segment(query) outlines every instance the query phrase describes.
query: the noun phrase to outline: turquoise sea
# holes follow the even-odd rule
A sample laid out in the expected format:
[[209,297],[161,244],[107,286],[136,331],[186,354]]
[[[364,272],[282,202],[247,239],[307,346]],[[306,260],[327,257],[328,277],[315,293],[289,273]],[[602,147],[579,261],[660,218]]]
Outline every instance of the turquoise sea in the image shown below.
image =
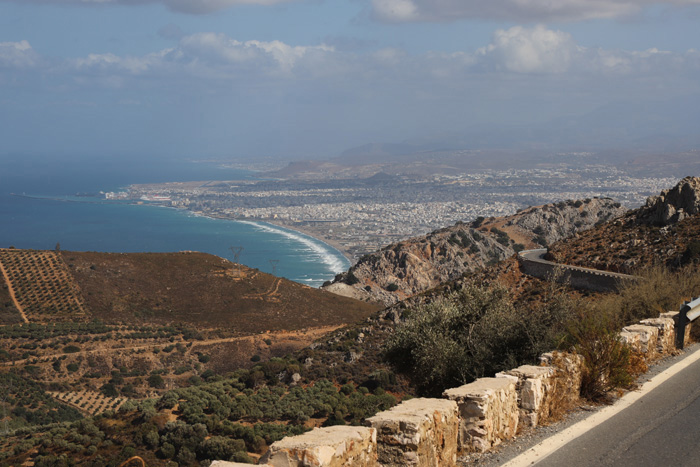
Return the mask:
[[239,262],[251,267],[315,287],[349,267],[350,263],[339,251],[321,241],[294,231],[263,223],[241,222],[199,217],[185,211],[162,207],[107,201],[96,194],[100,191],[113,191],[133,183],[150,183],[170,181],[211,180],[230,180],[256,177],[253,172],[218,168],[212,165],[190,162],[160,162],[126,161],[114,162],[83,160],[77,163],[41,165],[41,160],[23,158],[10,161],[0,161],[0,247],[53,249],[58,242],[63,250],[117,252],[168,252],[190,250],[206,252],[234,260],[230,247],[243,247]]

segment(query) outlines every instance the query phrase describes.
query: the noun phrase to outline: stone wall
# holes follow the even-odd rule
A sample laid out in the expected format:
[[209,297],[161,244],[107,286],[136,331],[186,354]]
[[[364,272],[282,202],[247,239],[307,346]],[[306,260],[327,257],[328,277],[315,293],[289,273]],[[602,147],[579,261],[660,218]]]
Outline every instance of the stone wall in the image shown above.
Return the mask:
[[[443,399],[416,398],[408,400],[367,420],[368,427],[337,426],[318,429],[273,443],[260,463],[269,467],[332,467],[349,465],[364,467],[426,466],[431,467],[454,466],[459,452],[485,451],[514,436],[520,431],[539,425],[558,412],[562,412],[578,402],[584,364],[583,357],[574,354],[554,352],[540,356],[540,366],[525,365],[499,374],[494,378],[481,378],[469,384],[444,391]],[[644,320],[639,324],[624,327],[619,338],[648,361],[675,351],[675,331],[673,312],[668,312],[658,318]],[[215,461],[211,467],[238,467],[246,464]]]
[[472,451],[483,452],[498,444],[503,440],[512,438],[516,434],[519,420],[518,401],[515,381],[503,378],[481,378],[469,384],[456,388],[445,390],[443,396],[456,402],[459,410],[459,446],[461,451]]
[[602,292],[618,291],[619,284],[624,281],[635,280],[634,276],[560,264],[545,260],[541,256],[547,252],[546,248],[545,249],[529,250],[518,253],[518,257],[522,270],[527,274],[542,279],[556,278],[558,282],[564,283],[568,283],[575,288]]

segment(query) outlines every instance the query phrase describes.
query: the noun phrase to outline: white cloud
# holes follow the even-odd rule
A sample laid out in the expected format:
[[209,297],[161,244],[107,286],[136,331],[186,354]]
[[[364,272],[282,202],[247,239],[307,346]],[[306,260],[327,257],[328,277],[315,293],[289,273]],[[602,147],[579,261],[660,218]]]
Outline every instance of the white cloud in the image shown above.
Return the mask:
[[655,48],[639,51],[631,51],[597,48],[589,48],[578,45],[573,37],[568,33],[538,25],[532,28],[516,26],[506,30],[496,30],[491,43],[472,54],[466,53],[443,55],[443,60],[453,59],[462,61],[472,72],[483,71],[525,74],[574,74],[578,76],[584,75],[589,77],[634,74],[638,77],[647,76],[662,76],[671,73],[691,72],[700,66],[700,55],[692,50],[680,54]]
[[193,14],[204,14],[239,5],[270,5],[289,2],[295,0],[0,0],[1,1],[14,1],[26,4],[30,3],[43,4],[55,4],[59,3],[77,5],[139,5],[159,3],[174,11]]
[[28,42],[29,41],[23,40],[19,42],[0,42],[0,68],[28,68],[37,65],[39,61],[39,57]]
[[561,73],[568,70],[573,59],[580,51],[570,34],[560,31],[547,30],[544,26],[538,26],[534,28],[525,28],[517,26],[506,30],[497,30],[494,35],[493,42],[489,46],[479,49],[476,54],[478,58],[491,64],[496,68],[519,73]]
[[175,47],[140,56],[122,56],[110,53],[93,54],[59,63],[43,59],[25,42],[0,43],[0,68],[28,66],[72,79],[76,82],[124,88],[137,79],[161,84],[190,82],[194,78],[198,86],[206,82],[258,87],[265,85],[277,85],[283,81],[313,88],[317,86],[327,89],[363,89],[369,93],[375,87],[411,88],[410,94],[434,86],[456,89],[473,80],[508,79],[510,83],[529,83],[541,77],[530,78],[526,75],[550,75],[556,79],[584,79],[592,82],[618,76],[631,81],[648,79],[667,80],[673,73],[673,79],[689,79],[696,75],[700,65],[700,53],[694,50],[679,54],[652,48],[644,51],[628,51],[581,47],[569,33],[540,26],[530,28],[517,26],[508,29],[495,31],[491,43],[477,50],[448,53],[436,52],[414,55],[398,48],[385,48],[359,53],[340,51],[328,45],[291,45],[281,41],[237,40],[224,34],[207,32],[184,36]]
[[210,62],[224,64],[241,64],[258,65],[272,71],[275,67],[277,71],[290,72],[300,60],[315,54],[333,52],[333,48],[323,44],[316,46],[291,46],[280,41],[263,41],[253,40],[242,42],[231,38],[223,34],[209,33],[200,33],[184,37],[180,44],[181,49],[184,54],[192,59],[203,59]]
[[72,64],[75,69],[79,71],[125,71],[130,74],[134,75],[147,73],[151,70],[158,68],[165,60],[177,58],[181,55],[176,49],[165,49],[161,51],[139,57],[127,56],[122,57],[111,53],[101,54],[90,54],[86,57],[73,60]]
[[621,17],[633,14],[650,5],[671,5],[680,6],[700,4],[700,0],[550,0],[383,0],[371,0],[374,16],[381,20],[391,22],[424,21],[451,21],[468,18],[496,20],[513,20],[523,22],[581,21],[592,19]]
[[327,56],[334,53],[334,49],[323,44],[312,46],[293,46],[280,41],[261,41],[257,40],[239,41],[222,34],[209,32],[189,35],[182,38],[176,47],[141,56],[120,56],[112,53],[94,54],[66,61],[61,67],[62,72],[74,73],[81,84],[91,79],[97,83],[105,83],[112,87],[123,87],[126,79],[130,77],[156,77],[160,80],[169,81],[193,75],[199,79],[235,80],[255,82],[256,78],[293,76],[297,72],[308,77],[315,75],[314,70],[327,68],[330,61]]

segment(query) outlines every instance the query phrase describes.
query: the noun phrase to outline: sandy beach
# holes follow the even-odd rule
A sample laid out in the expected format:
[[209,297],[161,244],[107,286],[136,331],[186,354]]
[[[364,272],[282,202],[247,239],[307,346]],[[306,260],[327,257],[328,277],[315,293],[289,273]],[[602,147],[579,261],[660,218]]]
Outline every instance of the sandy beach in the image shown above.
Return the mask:
[[293,231],[297,232],[312,238],[333,248],[342,254],[353,265],[356,260],[348,250],[342,245],[327,237],[321,232],[314,231],[314,230],[283,222],[278,219],[240,219],[235,217],[201,211],[189,211],[193,214],[214,219],[218,219],[236,221],[242,221],[256,223],[265,223]]

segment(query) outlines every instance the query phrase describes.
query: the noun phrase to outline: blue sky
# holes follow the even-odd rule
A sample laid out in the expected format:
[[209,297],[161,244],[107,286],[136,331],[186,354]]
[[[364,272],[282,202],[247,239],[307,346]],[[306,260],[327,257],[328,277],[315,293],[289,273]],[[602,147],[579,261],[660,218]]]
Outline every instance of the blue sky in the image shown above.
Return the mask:
[[[692,132],[699,122],[688,107],[700,97],[700,0],[488,0],[0,0],[0,157],[25,154],[59,157],[70,155],[189,157],[194,158],[331,157],[350,147],[372,142],[445,141],[466,146],[481,129],[504,129],[566,121],[589,140],[613,105],[617,133],[640,139],[656,121],[663,128]],[[644,104],[645,121],[640,121],[639,105]]]

